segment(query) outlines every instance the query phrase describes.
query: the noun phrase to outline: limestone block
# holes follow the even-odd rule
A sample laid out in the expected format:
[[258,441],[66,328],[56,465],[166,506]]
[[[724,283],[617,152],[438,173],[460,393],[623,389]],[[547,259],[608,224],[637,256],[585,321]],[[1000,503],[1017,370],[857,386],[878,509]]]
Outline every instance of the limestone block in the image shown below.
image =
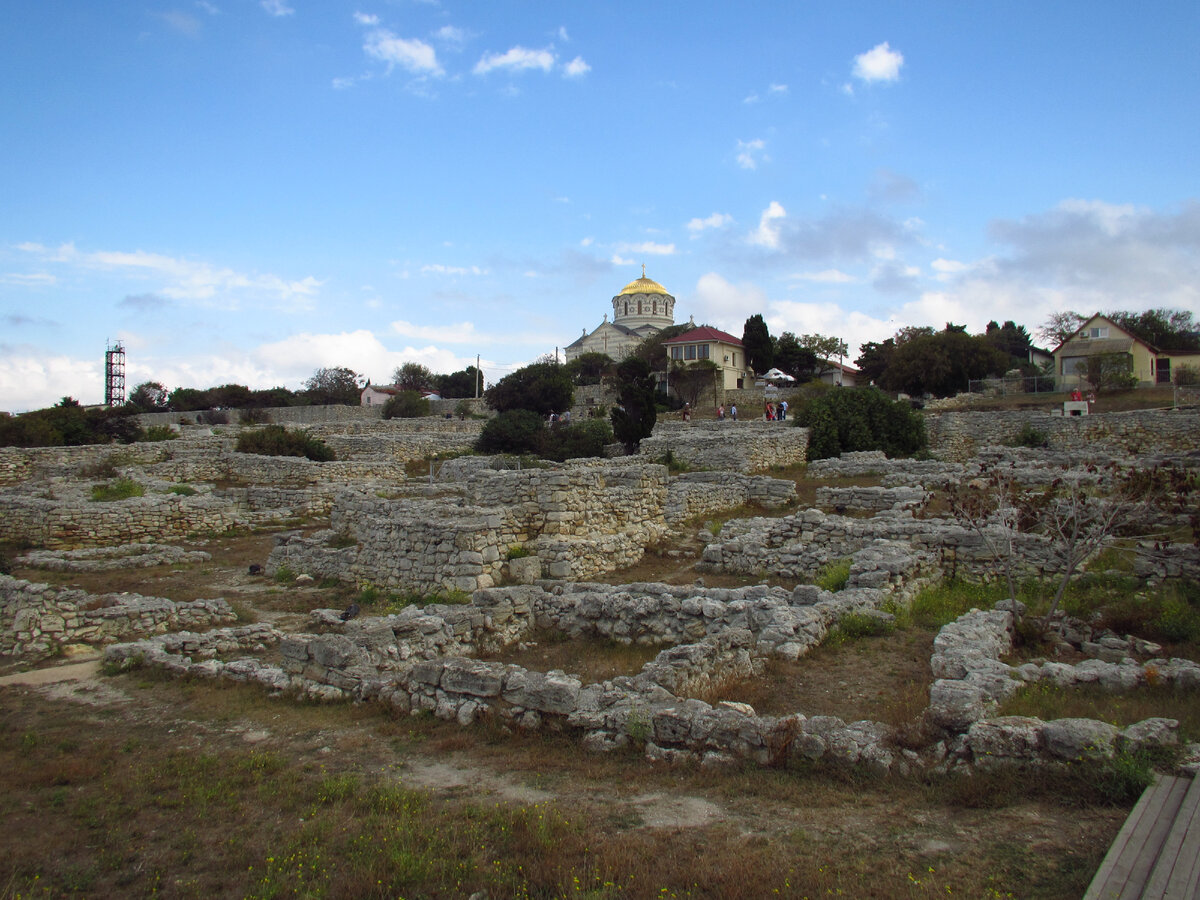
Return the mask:
[[1165,718],[1149,718],[1129,726],[1122,732],[1120,738],[1122,746],[1131,752],[1135,753],[1144,749],[1168,746],[1177,746],[1179,742],[1178,732],[1179,724],[1177,720]]
[[933,722],[940,727],[952,732],[963,732],[986,714],[985,701],[982,693],[978,687],[960,680],[939,679],[931,686],[929,714]]
[[1046,723],[1043,729],[1043,735],[1047,752],[1054,757],[1067,760],[1111,758],[1115,753],[1115,747],[1120,734],[1120,730],[1109,724],[1089,719],[1070,718],[1054,720]]
[[1042,747],[1042,730],[1044,723],[1035,717],[1009,716],[979,721],[971,725],[966,737],[966,744],[975,758],[988,757],[1004,759],[1032,759],[1038,756]]
[[482,697],[500,696],[502,686],[504,665],[500,663],[491,663],[470,659],[447,659],[440,680],[440,687],[447,692],[469,694]]

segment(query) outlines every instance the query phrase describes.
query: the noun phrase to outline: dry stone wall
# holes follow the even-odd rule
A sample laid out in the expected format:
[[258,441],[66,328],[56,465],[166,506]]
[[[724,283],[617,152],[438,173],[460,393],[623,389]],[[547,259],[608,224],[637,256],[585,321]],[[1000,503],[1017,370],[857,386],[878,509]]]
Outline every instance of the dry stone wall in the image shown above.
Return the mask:
[[661,422],[657,424],[651,437],[641,440],[639,456],[658,461],[669,452],[677,459],[694,468],[741,472],[745,473],[764,470],[774,466],[787,466],[803,463],[806,457],[808,438],[807,429],[797,428],[787,423],[756,421],[735,421],[727,420],[697,420],[688,423],[674,422]]
[[0,575],[0,655],[33,657],[49,655],[70,644],[107,644],[139,634],[150,634],[234,622],[237,617],[227,602],[220,598],[176,603],[168,599],[129,594],[92,595],[82,590],[59,588]]

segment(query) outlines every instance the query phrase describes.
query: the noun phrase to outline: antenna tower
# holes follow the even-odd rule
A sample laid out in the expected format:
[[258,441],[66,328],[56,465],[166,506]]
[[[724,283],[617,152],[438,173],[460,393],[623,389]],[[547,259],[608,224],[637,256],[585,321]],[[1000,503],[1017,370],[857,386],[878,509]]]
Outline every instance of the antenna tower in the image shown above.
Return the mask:
[[110,407],[122,406],[125,402],[125,351],[122,343],[118,340],[107,347],[105,355],[105,396],[104,405]]

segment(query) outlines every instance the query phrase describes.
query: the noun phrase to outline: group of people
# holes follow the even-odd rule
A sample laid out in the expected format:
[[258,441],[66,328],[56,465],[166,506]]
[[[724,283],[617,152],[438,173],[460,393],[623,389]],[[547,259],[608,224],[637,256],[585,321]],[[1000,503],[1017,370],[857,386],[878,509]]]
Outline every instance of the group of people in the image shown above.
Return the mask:
[[[719,405],[717,409],[717,416],[718,420],[724,420],[726,417],[726,411],[724,405]],[[738,411],[736,405],[731,405],[729,412],[732,420],[737,422],[738,416]]]
[[769,401],[765,402],[765,409],[764,416],[766,421],[785,421],[787,416],[788,404],[786,400],[782,400],[777,404]]

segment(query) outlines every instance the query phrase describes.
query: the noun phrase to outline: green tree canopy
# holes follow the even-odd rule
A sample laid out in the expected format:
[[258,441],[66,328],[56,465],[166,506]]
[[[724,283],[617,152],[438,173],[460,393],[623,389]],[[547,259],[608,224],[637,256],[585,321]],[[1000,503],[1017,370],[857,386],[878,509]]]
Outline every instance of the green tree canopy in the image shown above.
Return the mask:
[[135,387],[127,402],[139,411],[148,413],[166,411],[168,407],[168,393],[163,385],[158,382],[143,382]]
[[536,362],[515,371],[488,389],[484,395],[488,406],[499,412],[515,409],[526,409],[543,416],[569,409],[573,400],[573,386],[563,367],[553,362]]
[[896,342],[894,338],[889,338],[881,342],[866,342],[861,345],[859,357],[854,361],[855,366],[859,369],[862,381],[878,383],[889,365],[896,350]]
[[774,349],[772,339],[768,328],[761,314],[754,314],[747,319],[744,325],[742,341],[747,363],[754,372],[760,374],[769,370],[774,365]]
[[1028,362],[1030,349],[1032,345],[1031,338],[1024,326],[1018,326],[1011,320],[1006,320],[1002,326],[991,320],[986,327],[985,337],[996,349],[1005,354],[1015,363],[1021,363]]
[[564,370],[576,385],[582,386],[599,384],[603,376],[610,372],[615,364],[614,360],[606,354],[598,352],[585,352],[564,365]]
[[1200,351],[1200,333],[1190,311],[1158,308],[1136,313],[1119,311],[1103,314],[1110,320],[1135,336],[1161,350],[1168,351]]
[[981,336],[972,336],[956,330],[915,337],[898,346],[892,354],[890,362],[878,381],[883,388],[918,395],[927,393],[940,397],[949,396],[968,389],[970,380],[1004,373],[1010,360]]
[[651,435],[657,418],[655,402],[655,381],[648,363],[639,356],[629,356],[618,365],[616,375],[618,406],[611,411],[612,430],[617,440],[621,442],[629,453],[635,453],[641,440]]
[[646,338],[631,350],[630,355],[639,357],[645,361],[652,372],[665,372],[669,369],[670,361],[663,346],[665,342],[679,336],[697,327],[690,323],[684,323],[666,327],[660,331]]
[[443,398],[472,398],[483,395],[483,373],[474,366],[469,366],[463,370],[446,375],[437,376],[437,388]]
[[431,390],[435,386],[436,377],[432,371],[424,365],[413,362],[406,362],[393,371],[393,383],[404,390],[419,391]]
[[817,354],[811,349],[804,346],[794,333],[785,330],[774,342],[774,365],[787,374],[802,382],[810,380],[815,375],[817,367]]
[[[307,399],[311,405],[338,405],[357,406],[361,404],[362,377],[349,368],[341,367],[317,369],[305,383],[304,390]],[[229,407],[235,404],[216,404]]]
[[844,452],[882,450],[890,457],[911,455],[926,446],[927,439],[922,416],[906,402],[893,401],[880,391],[870,388],[855,388],[829,391],[808,403],[798,414],[796,424],[809,429],[808,460],[840,456]]

